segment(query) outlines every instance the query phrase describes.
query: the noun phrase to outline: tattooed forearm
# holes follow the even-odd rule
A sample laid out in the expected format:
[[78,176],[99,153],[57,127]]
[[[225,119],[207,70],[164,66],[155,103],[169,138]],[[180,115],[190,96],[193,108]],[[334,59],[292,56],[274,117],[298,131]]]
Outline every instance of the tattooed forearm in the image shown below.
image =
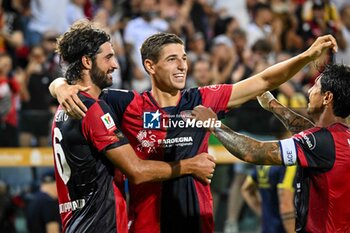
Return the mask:
[[308,119],[301,115],[282,105],[278,102],[274,100],[270,102],[270,110],[284,125],[288,130],[294,134],[298,133],[304,130],[314,127],[314,123],[313,123]]
[[242,160],[250,163],[266,165],[282,165],[282,161],[280,152],[279,143],[276,141],[264,142],[258,141],[254,139],[249,137],[235,132],[223,124],[222,124],[221,128],[215,128],[212,133],[218,138],[228,151],[238,158]]

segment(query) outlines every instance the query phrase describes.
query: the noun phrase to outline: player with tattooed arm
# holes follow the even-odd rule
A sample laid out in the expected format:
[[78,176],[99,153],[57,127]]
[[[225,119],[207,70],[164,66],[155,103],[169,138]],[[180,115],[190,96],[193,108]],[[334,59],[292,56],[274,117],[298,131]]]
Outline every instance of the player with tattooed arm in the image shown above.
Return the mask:
[[[288,166],[298,164],[295,204],[297,212],[296,221],[296,232],[324,232],[328,233],[341,232],[349,232],[350,226],[350,206],[346,204],[350,199],[350,146],[350,130],[346,120],[350,113],[350,67],[344,65],[332,64],[327,66],[317,79],[314,85],[309,91],[308,113],[314,122],[312,122],[283,106],[269,93],[265,93],[260,99],[260,103],[267,109],[275,114],[286,126],[289,130],[297,134],[290,138],[278,141],[261,142],[244,135],[235,132],[224,125],[219,128],[210,128],[210,130],[232,154],[244,161],[256,164],[281,165]],[[216,117],[214,111],[199,105],[192,113],[196,119],[203,120]]]

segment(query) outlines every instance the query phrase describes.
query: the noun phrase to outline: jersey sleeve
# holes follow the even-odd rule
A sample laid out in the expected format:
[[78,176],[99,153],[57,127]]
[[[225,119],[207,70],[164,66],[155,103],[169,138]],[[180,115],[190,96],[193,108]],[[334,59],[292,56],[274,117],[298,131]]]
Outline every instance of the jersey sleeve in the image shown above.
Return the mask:
[[114,113],[110,109],[108,105],[103,101],[96,101],[88,110],[85,116],[82,121],[82,130],[84,135],[86,139],[96,147],[98,151],[105,151],[110,149],[115,148],[128,143],[128,141],[121,131],[119,130],[117,124],[114,122],[116,121]]
[[331,133],[327,129],[323,128],[313,128],[294,135],[292,138],[283,140],[280,141],[280,145],[282,158],[284,165],[294,165],[298,161],[299,165],[303,167],[323,169],[328,170],[332,168],[335,160],[335,146],[333,138]]
[[212,108],[212,110],[218,114],[218,118],[223,116],[219,113],[225,113],[227,110],[227,105],[231,96],[232,90],[232,85],[227,84],[224,84],[220,85],[214,85],[202,87],[199,88],[202,98],[202,104],[203,106]]

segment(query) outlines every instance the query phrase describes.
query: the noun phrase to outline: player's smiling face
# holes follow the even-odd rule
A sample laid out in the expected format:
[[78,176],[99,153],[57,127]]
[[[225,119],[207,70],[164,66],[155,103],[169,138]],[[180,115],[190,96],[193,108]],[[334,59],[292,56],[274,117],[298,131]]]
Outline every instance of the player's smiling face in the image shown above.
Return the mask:
[[94,61],[93,60],[93,65],[90,71],[91,78],[95,85],[96,85],[101,89],[108,87],[112,85],[112,74],[114,70],[118,68],[118,63],[114,55],[114,51],[112,46],[111,43],[107,42],[100,46],[100,52],[96,54],[96,57]]
[[184,49],[184,46],[180,44],[168,44],[163,47],[160,53],[160,55],[157,63],[153,64],[153,71],[152,75],[154,78],[153,82],[155,82],[153,86],[166,92],[175,92],[184,88],[185,87],[186,77],[188,67],[187,60],[187,56]]

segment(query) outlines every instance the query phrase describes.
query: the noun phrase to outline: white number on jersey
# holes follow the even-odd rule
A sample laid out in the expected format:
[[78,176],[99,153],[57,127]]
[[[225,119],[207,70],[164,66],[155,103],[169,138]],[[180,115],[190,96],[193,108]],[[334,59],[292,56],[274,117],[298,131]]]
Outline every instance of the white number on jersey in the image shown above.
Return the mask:
[[[56,164],[56,167],[59,174],[64,183],[67,184],[70,178],[71,174],[71,170],[66,160],[66,158],[63,150],[60,143],[61,142],[63,137],[62,136],[61,132],[57,127],[55,128],[54,129],[54,135],[53,142],[54,152],[54,156]],[[58,139],[58,142],[56,142],[56,139]]]

